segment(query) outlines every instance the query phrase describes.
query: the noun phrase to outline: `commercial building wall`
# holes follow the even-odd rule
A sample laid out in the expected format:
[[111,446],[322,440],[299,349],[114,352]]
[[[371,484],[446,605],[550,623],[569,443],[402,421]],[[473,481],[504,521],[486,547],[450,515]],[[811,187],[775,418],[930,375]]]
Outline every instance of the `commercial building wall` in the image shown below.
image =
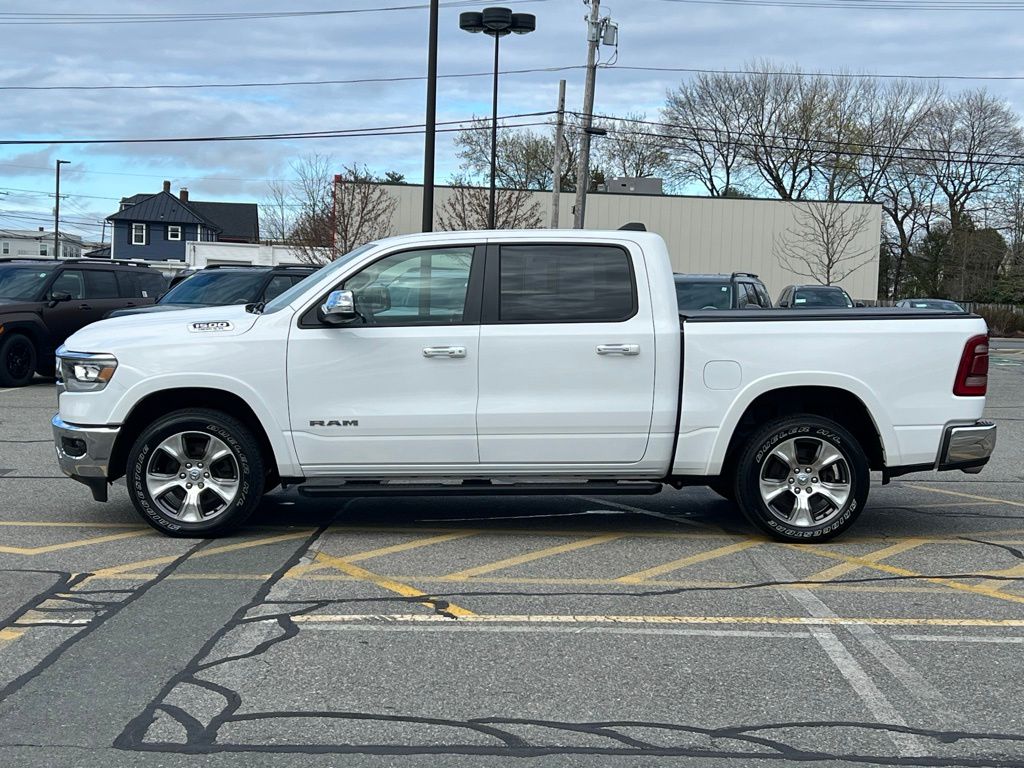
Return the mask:
[[[661,234],[667,242],[675,271],[712,273],[746,271],[758,274],[766,284],[774,300],[787,284],[814,282],[786,268],[777,259],[777,245],[788,231],[806,231],[808,204],[783,201],[603,193],[591,193],[587,199],[586,228],[591,229],[616,229],[628,222],[641,222],[651,231]],[[859,223],[858,231],[851,239],[847,253],[865,253],[866,264],[840,283],[856,299],[873,299],[877,293],[881,220],[881,206],[866,204],[840,203],[847,221]],[[384,185],[398,203],[392,223],[392,234],[408,234],[421,231],[422,187],[411,185]],[[575,194],[562,193],[559,205],[559,228],[571,228]],[[552,196],[550,192],[531,193],[539,204],[544,225],[550,224]],[[441,208],[452,191],[446,187],[436,187],[435,192],[435,212]]]

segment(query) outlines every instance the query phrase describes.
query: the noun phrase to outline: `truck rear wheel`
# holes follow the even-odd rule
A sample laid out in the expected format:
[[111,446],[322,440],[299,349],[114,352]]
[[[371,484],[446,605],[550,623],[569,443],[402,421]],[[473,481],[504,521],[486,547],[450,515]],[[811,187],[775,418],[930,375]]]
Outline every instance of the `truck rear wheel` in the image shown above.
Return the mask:
[[10,333],[0,337],[0,387],[18,387],[25,386],[31,382],[35,372],[37,355],[35,347],[31,339],[21,333]]
[[264,461],[258,441],[241,422],[219,411],[201,409],[175,411],[154,423],[138,437],[128,456],[126,479],[133,504],[146,522],[167,535],[181,537],[206,537],[220,535],[242,524],[259,504],[264,488]]
[[774,421],[755,433],[739,457],[736,481],[737,502],[746,517],[755,525],[780,541],[817,542],[834,538],[852,526],[866,503],[870,482],[870,471],[864,451],[850,432],[831,420],[813,415],[799,415]]

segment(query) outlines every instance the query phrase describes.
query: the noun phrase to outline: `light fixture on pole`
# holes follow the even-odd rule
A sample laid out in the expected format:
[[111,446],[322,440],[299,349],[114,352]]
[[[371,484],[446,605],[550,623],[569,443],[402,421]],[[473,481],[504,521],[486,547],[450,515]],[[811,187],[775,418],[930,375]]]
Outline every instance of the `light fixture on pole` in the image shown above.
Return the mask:
[[70,161],[57,159],[55,162],[55,196],[54,219],[54,250],[53,259],[59,259],[61,255],[60,248],[59,222],[60,204],[60,167],[64,164],[70,164]]
[[507,7],[484,8],[482,12],[464,12],[460,14],[460,29],[473,33],[484,33],[494,38],[494,57],[490,169],[490,180],[488,218],[488,229],[496,229],[496,152],[498,95],[499,39],[511,33],[528,34],[536,29],[536,19],[533,14],[521,13],[514,13]]

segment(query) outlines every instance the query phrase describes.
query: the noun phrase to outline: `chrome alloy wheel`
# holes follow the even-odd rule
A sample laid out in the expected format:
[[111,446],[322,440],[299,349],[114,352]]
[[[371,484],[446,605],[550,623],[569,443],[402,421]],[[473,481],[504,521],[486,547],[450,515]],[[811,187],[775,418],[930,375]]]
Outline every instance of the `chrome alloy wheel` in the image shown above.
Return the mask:
[[780,442],[762,461],[759,476],[759,487],[762,500],[772,514],[782,521],[797,528],[807,528],[828,522],[840,513],[853,492],[850,466],[841,452],[830,443],[815,437],[801,436]]
[[226,443],[211,434],[203,432],[181,432],[169,436],[157,445],[150,456],[145,473],[145,482],[149,494],[162,511],[170,517],[185,523],[205,522],[223,513],[238,496],[240,473],[236,457]]

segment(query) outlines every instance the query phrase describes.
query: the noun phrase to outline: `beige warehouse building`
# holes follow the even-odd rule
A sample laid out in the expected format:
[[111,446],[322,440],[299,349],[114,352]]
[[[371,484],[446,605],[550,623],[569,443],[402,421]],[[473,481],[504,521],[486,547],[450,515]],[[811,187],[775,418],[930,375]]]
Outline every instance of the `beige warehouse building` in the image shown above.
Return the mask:
[[[648,230],[662,234],[668,245],[675,272],[724,273],[747,271],[758,274],[767,286],[774,300],[788,284],[815,282],[780,263],[779,251],[803,240],[807,250],[822,238],[813,236],[815,221],[826,204],[764,200],[610,193],[589,193],[587,200],[586,225],[588,229],[616,229],[628,222],[642,222]],[[864,264],[839,283],[856,299],[873,299],[877,292],[881,219],[880,205],[836,202],[831,218],[836,227],[846,232],[844,252],[857,258],[848,263]],[[398,203],[392,222],[392,234],[409,234],[421,231],[422,187],[414,185],[384,185]],[[559,205],[559,228],[571,228],[574,193],[562,193]],[[533,191],[530,195],[540,205],[542,222],[551,222],[552,193]],[[435,191],[435,211],[440,211],[453,192],[451,188],[438,186]]]

